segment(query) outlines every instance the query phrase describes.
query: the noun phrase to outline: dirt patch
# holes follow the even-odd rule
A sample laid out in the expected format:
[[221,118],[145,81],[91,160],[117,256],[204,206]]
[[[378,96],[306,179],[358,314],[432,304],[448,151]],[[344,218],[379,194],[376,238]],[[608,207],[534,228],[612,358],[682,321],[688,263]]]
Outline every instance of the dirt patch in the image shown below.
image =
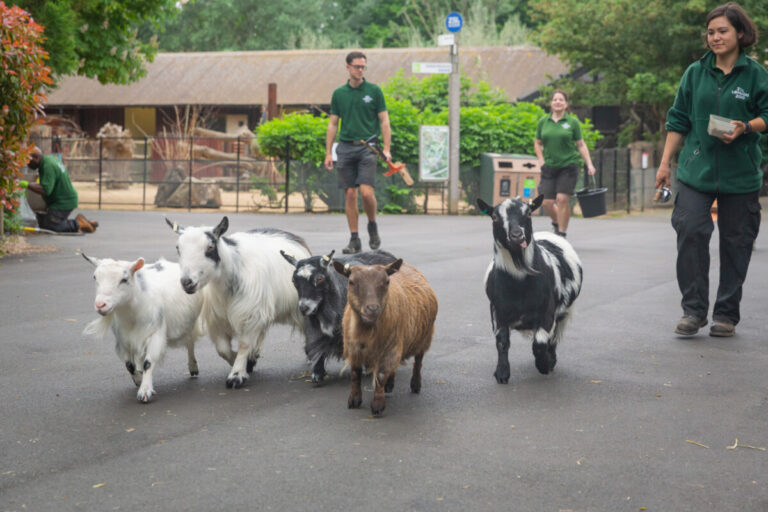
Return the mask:
[[51,245],[39,245],[31,243],[27,240],[27,236],[12,235],[3,238],[0,242],[0,257],[12,255],[21,255],[33,253],[48,253],[57,251],[58,247]]

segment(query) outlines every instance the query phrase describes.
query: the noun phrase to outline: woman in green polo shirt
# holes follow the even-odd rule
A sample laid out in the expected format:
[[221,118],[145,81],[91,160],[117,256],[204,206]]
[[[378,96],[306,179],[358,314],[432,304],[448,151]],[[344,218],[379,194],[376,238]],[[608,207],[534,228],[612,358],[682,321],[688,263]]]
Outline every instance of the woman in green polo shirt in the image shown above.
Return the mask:
[[[762,184],[760,134],[766,130],[768,119],[768,73],[760,63],[746,56],[744,50],[757,42],[757,27],[740,6],[730,2],[712,10],[706,18],[706,41],[709,51],[684,72],[674,103],[667,115],[667,137],[656,178],[656,188],[670,185],[670,161],[683,140],[683,148],[678,159],[676,196],[671,221],[677,235],[677,278],[682,297],[683,317],[678,321],[674,333],[684,336],[693,335],[706,325],[709,306],[709,246],[714,227],[710,211],[713,203],[717,199],[720,261],[719,285],[712,313],[711,336],[732,336],[740,317],[740,301],[754,242],[760,226],[759,190]],[[732,119],[733,129],[730,133],[709,135],[708,124],[712,114]]]
[[573,194],[578,177],[579,165],[582,159],[586,164],[590,175],[596,173],[588,149],[583,139],[579,119],[568,112],[568,96],[563,90],[556,90],[551,97],[551,112],[538,121],[534,146],[541,171],[540,183],[538,189],[539,193],[544,195],[543,208],[551,219],[554,232],[565,238],[570,217],[570,199]]

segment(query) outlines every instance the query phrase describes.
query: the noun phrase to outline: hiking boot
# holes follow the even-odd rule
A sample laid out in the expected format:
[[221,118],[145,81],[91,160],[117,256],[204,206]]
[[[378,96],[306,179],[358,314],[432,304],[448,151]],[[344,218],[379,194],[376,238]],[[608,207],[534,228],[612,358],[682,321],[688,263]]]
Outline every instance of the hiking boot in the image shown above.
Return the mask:
[[369,245],[370,249],[375,250],[379,248],[381,244],[381,240],[378,234],[377,228],[374,224],[373,228],[369,223],[368,229],[369,235]]
[[735,325],[727,321],[714,321],[710,329],[709,335],[715,337],[732,337],[735,333]]
[[690,315],[684,315],[679,321],[674,331],[677,335],[688,336],[695,335],[701,327],[707,326],[707,318],[700,318]]
[[93,233],[94,229],[93,225],[81,214],[78,214],[75,219],[78,225],[78,231],[86,233]]
[[353,239],[350,239],[349,244],[341,251],[345,254],[355,254],[361,252],[361,241],[358,237]]

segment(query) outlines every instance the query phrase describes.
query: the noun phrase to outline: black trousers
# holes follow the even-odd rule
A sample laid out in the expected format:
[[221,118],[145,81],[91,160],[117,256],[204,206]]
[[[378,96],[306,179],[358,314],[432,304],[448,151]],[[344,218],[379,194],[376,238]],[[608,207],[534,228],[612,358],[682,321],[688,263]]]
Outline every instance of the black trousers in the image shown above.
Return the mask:
[[55,210],[49,209],[44,213],[36,213],[39,227],[56,232],[79,232],[79,226],[76,220],[67,218],[72,210]]
[[761,217],[758,191],[746,194],[704,193],[679,182],[671,222],[677,234],[677,278],[682,297],[682,306],[684,314],[706,319],[709,307],[709,269],[710,263],[709,244],[714,227],[711,215],[711,205],[717,199],[717,222],[719,233],[720,275],[716,299],[712,315],[713,320],[737,324],[740,319],[739,306],[742,295],[742,286],[745,280],[755,240],[759,230]]

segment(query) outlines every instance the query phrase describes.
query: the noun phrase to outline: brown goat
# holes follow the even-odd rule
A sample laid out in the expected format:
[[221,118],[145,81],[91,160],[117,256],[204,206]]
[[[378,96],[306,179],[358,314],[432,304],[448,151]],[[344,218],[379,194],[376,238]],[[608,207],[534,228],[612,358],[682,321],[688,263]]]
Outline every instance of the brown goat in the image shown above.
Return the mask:
[[410,384],[412,392],[419,393],[421,388],[421,370],[423,355],[430,347],[434,331],[434,324],[437,312],[437,300],[434,292],[422,274],[415,268],[399,259],[389,265],[349,266],[334,260],[334,269],[348,277],[348,300],[343,319],[343,357],[351,369],[351,390],[348,400],[348,408],[358,408],[362,402],[361,381],[363,365],[373,372],[374,396],[370,406],[373,415],[381,415],[385,407],[385,393],[393,391],[396,367],[410,357],[414,357],[413,373]]

